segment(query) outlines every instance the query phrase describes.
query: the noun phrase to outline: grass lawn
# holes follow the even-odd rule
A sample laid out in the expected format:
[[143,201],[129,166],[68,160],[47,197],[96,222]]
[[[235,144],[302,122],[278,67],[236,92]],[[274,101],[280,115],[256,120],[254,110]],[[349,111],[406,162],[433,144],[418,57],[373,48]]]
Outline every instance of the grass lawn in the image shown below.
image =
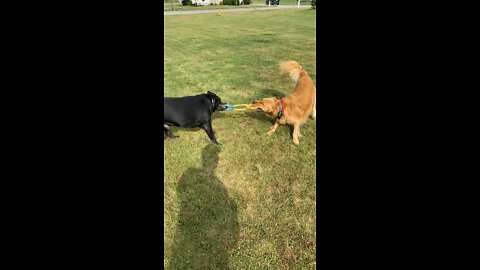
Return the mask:
[[[280,126],[272,137],[265,135],[274,121],[260,112],[231,111],[214,113],[213,126],[217,139],[223,146],[214,145],[203,130],[172,129],[180,137],[176,139],[164,138],[164,267],[168,269],[314,269],[316,264],[316,180],[316,121],[309,119],[301,128],[300,146],[292,143],[291,130],[288,126]],[[294,83],[286,75],[279,76],[278,63],[287,60],[297,60],[308,72],[316,83],[316,10],[289,10],[224,13],[220,17],[215,14],[172,16],[164,16],[164,96],[174,97],[200,94],[209,91],[215,92],[225,102],[233,104],[250,103],[254,100],[275,95],[282,97],[293,91]]]

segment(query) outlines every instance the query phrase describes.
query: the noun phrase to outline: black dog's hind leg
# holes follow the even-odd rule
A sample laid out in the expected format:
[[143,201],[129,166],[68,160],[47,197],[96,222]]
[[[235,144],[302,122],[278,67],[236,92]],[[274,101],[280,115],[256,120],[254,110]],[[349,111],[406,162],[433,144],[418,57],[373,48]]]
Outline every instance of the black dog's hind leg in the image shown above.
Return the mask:
[[203,130],[204,129],[211,140],[212,142],[218,145],[222,145],[216,140],[214,133],[215,133],[212,128],[211,123],[211,122],[208,123],[203,126]]
[[165,135],[171,138],[176,138],[180,136],[178,136],[173,134],[173,133],[168,125],[164,124],[164,127]]

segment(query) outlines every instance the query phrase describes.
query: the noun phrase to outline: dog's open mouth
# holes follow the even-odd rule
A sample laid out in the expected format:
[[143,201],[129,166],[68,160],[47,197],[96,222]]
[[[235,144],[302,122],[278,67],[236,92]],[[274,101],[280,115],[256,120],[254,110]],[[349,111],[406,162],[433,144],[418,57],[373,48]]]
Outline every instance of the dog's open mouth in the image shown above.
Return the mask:
[[223,111],[227,109],[227,107],[225,103],[221,103],[223,104],[219,104],[216,109],[216,111]]
[[261,111],[262,111],[260,107],[257,106],[255,100],[252,104],[248,105],[247,105],[250,110]]
[[253,104],[251,105],[249,105],[248,108],[253,111],[263,111],[261,108]]
[[250,105],[250,110],[259,111],[263,112],[262,108],[261,108],[254,104]]
[[255,110],[256,111],[262,111],[264,110],[260,107],[254,104],[252,106],[251,104],[251,109]]

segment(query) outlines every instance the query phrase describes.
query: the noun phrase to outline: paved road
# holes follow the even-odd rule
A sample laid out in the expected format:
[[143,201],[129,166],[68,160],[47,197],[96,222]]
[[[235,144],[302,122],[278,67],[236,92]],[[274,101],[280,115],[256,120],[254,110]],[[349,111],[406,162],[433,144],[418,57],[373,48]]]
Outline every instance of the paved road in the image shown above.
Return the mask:
[[[281,6],[265,7],[260,7],[256,8],[256,7],[249,8],[227,9],[222,9],[220,13],[233,12],[252,11],[273,10],[287,9],[298,8],[298,6],[296,5],[279,5]],[[177,11],[164,11],[164,16],[177,15],[203,14],[212,13],[216,13],[219,11],[216,9],[212,10],[199,10]],[[311,6],[309,5],[301,5],[300,8],[311,8]]]

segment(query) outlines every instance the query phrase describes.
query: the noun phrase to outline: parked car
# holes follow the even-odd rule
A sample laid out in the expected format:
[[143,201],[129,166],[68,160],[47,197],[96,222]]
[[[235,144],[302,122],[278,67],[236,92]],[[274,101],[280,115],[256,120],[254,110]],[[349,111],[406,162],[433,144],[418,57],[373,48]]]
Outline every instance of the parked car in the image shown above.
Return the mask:
[[271,5],[279,5],[280,0],[266,0],[266,5],[269,5],[269,1]]

